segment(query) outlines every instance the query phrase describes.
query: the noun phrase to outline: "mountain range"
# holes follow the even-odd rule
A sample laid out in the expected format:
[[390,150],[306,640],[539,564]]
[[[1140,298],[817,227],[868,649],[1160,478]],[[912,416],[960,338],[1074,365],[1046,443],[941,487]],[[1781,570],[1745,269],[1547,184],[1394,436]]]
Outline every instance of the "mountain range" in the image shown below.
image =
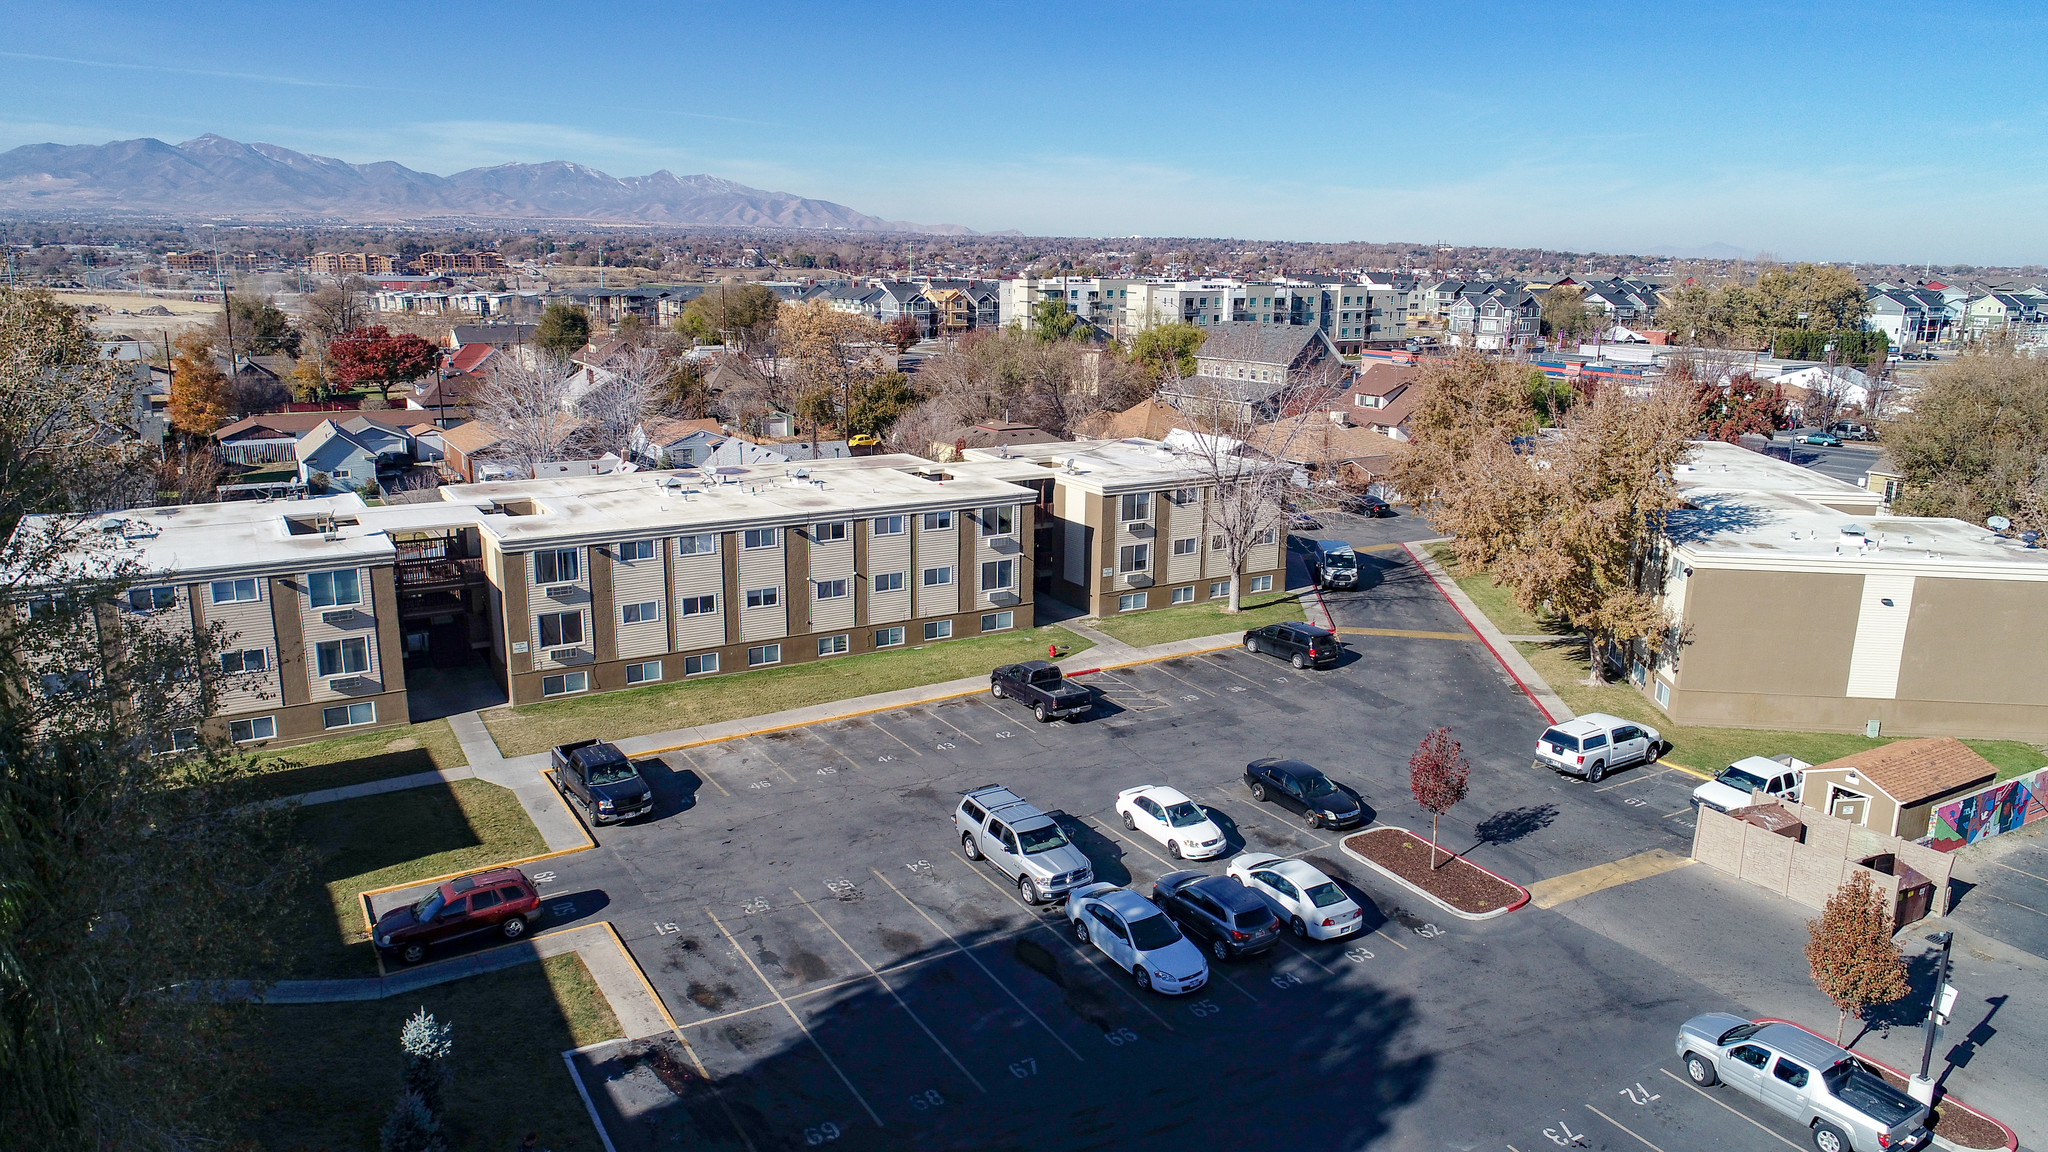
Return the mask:
[[0,153],[0,211],[43,214],[170,215],[272,221],[389,222],[454,218],[898,232],[965,235],[974,231],[963,226],[884,220],[837,203],[749,187],[708,174],[677,176],[664,170],[640,177],[615,177],[583,165],[560,161],[474,168],[441,177],[392,162],[356,164],[263,143],[244,143],[210,133],[174,146],[149,137],[91,145],[34,144]]

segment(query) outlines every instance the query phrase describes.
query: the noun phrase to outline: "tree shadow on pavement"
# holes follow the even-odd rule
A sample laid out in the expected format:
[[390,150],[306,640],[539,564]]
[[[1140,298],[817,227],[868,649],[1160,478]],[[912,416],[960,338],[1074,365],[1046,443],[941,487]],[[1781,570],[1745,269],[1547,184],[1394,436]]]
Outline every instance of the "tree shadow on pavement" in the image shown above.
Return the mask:
[[1476,841],[1473,847],[1511,844],[1552,825],[1560,814],[1556,803],[1546,803],[1499,811],[1474,825]]

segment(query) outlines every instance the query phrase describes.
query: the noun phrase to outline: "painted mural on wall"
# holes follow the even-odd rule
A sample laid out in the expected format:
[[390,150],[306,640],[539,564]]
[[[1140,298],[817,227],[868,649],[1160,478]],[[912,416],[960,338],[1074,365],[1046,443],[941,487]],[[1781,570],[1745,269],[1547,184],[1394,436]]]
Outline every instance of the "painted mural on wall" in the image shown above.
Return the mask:
[[1940,851],[1952,851],[1990,836],[2015,830],[2032,821],[2048,816],[2048,767],[1936,807],[1931,834],[1924,842]]

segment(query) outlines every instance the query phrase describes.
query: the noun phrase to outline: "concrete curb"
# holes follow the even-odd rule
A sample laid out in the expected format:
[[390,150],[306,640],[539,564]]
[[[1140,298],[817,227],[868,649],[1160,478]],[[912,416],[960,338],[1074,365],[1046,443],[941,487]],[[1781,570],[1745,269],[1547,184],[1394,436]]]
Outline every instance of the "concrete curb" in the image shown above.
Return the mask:
[[[1940,1096],[1940,1102],[1952,1104],[1998,1127],[2006,1133],[2008,1152],[2017,1152],[2019,1145],[2018,1136],[2011,1127],[1978,1109],[1972,1107],[1943,1090]],[[1761,1023],[1780,1023],[1797,1028],[1831,1044],[1827,1037],[1795,1022],[1776,1018],[1758,1018]],[[1905,1079],[1911,1079],[1905,1073],[1890,1065],[1860,1053],[1856,1053],[1857,1057]],[[1933,1139],[1940,1146],[1956,1149],[1960,1152],[1985,1152],[1981,1150],[1966,1149],[1937,1136]]]
[[1425,844],[1434,843],[1405,827],[1383,824],[1377,824],[1370,828],[1348,834],[1338,841],[1338,847],[1346,855],[1370,868],[1380,875],[1421,897],[1446,912],[1469,921],[1485,921],[1518,910],[1530,903],[1531,895],[1526,888],[1468,860],[1462,861],[1522,893],[1520,899],[1508,906],[1482,913],[1469,913],[1455,907],[1349,847],[1348,840],[1354,836],[1384,830],[1403,833]]
[[1554,724],[1575,718],[1577,714],[1558,697],[1554,691],[1501,632],[1428,553],[1404,544],[1403,548],[1486,646],[1550,723]]

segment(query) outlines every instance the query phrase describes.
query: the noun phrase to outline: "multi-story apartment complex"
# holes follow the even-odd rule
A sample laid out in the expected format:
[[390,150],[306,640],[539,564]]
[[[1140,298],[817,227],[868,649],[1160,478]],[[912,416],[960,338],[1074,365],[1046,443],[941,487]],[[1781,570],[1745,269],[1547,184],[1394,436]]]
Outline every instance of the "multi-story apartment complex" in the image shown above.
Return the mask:
[[400,257],[391,254],[347,252],[342,253],[322,252],[309,257],[309,269],[313,274],[334,276],[351,275],[390,275],[402,272]]
[[497,251],[484,250],[448,253],[432,252],[420,254],[412,263],[419,271],[428,273],[443,271],[465,274],[474,274],[505,270],[507,266]]

